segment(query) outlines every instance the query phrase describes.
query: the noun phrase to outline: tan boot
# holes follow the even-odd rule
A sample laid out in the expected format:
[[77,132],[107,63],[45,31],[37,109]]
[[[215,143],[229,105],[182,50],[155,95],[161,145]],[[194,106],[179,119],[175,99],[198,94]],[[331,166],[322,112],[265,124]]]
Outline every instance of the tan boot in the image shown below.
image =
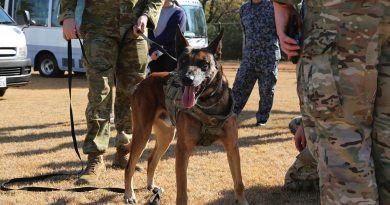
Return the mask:
[[[127,167],[128,159],[129,150],[124,147],[126,146],[120,146],[116,148],[116,152],[114,158],[113,164],[112,167],[116,169],[124,169]],[[136,171],[142,171],[143,169],[143,167],[137,165],[136,167]]]
[[106,170],[106,168],[103,159],[103,154],[101,153],[92,153],[88,154],[88,159],[87,166],[83,174],[76,182],[76,184],[81,185],[86,184],[91,185],[95,184],[99,182],[99,178]]

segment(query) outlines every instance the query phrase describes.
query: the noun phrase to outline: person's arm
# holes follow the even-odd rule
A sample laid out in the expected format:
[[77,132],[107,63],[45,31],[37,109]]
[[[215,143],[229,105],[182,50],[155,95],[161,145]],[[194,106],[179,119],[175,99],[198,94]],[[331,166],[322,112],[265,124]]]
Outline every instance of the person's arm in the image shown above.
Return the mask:
[[157,24],[158,19],[164,2],[164,0],[148,0],[146,4],[146,6],[142,14],[138,19],[137,21],[137,25],[133,25],[133,32],[135,36],[138,36],[140,32],[143,33],[146,27],[153,29],[154,29]]
[[298,151],[302,151],[306,146],[306,140],[305,136],[304,127],[302,123],[301,125],[299,125],[295,134],[294,137],[295,146]]
[[280,43],[282,51],[284,52],[290,57],[299,55],[300,54],[296,51],[300,49],[300,48],[297,44],[297,43],[294,39],[287,36],[285,32],[286,32],[286,27],[288,23],[291,10],[294,9],[290,4],[279,3],[274,1],[275,19],[276,28]]
[[79,29],[75,20],[75,11],[77,4],[77,0],[61,0],[61,13],[58,19],[61,25],[62,23],[63,27],[63,35],[66,40],[74,39],[77,38],[76,35],[76,31],[79,35]]
[[[174,44],[175,42],[175,35],[177,26],[179,25],[181,32],[184,33],[186,28],[186,16],[184,11],[182,10],[177,10],[171,15],[163,32],[152,40],[161,45],[168,44]],[[151,44],[151,52],[157,51],[157,47],[153,44],[152,46]]]

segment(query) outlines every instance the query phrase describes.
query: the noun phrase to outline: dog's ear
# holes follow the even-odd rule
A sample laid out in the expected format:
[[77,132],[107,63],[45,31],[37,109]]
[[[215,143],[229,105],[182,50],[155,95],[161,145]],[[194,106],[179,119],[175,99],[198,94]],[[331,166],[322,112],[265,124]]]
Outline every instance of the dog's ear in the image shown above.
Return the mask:
[[187,46],[189,46],[189,44],[183,35],[180,29],[180,27],[178,24],[176,31],[175,41],[176,47],[176,53],[177,57],[182,53]]
[[216,38],[208,45],[207,50],[211,52],[213,54],[215,54],[216,53],[220,42],[223,36],[224,29],[222,28],[220,32]]

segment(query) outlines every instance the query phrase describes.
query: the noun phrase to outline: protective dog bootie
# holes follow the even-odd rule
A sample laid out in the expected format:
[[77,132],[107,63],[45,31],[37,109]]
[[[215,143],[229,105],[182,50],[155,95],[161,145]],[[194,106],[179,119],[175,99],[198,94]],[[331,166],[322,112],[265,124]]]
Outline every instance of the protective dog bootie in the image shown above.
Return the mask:
[[86,169],[83,174],[76,182],[77,185],[90,185],[97,184],[99,181],[99,177],[106,171],[106,167],[103,158],[103,153],[91,153],[89,154],[88,155],[88,160]]

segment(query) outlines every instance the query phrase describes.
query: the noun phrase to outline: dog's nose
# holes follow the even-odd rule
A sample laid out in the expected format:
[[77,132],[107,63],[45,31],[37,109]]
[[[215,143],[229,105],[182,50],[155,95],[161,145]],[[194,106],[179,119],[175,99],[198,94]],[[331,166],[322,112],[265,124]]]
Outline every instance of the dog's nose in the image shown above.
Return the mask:
[[187,75],[189,74],[185,75],[182,79],[184,85],[186,86],[190,86],[192,85],[194,80],[194,76],[192,75]]

